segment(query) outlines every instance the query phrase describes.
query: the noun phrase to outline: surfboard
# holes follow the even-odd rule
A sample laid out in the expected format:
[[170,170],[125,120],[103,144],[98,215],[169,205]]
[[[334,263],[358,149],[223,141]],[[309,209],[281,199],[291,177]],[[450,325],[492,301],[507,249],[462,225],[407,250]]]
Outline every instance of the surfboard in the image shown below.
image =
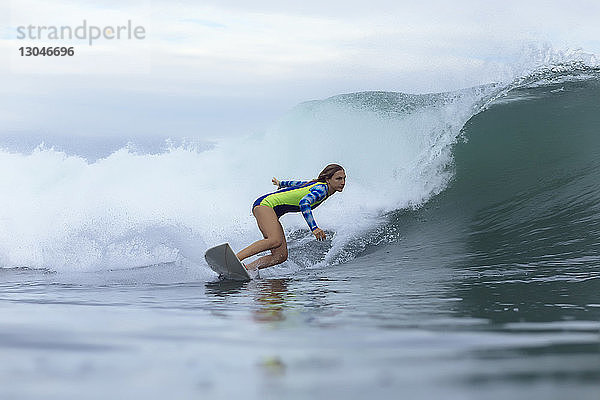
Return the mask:
[[249,281],[251,279],[246,269],[238,259],[228,243],[225,243],[208,249],[205,254],[205,259],[211,269],[217,273],[221,279],[240,281]]

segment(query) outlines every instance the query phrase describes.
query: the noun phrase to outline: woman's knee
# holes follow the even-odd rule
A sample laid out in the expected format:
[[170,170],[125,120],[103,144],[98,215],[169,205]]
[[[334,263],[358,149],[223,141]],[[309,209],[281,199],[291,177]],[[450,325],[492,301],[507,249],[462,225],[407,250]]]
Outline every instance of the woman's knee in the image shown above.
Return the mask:
[[270,249],[274,249],[279,247],[282,246],[283,242],[283,238],[279,237],[270,237],[266,239],[265,239],[268,243]]
[[280,246],[282,247],[276,249],[272,251],[272,254],[276,259],[278,263],[282,263],[288,259],[288,253],[287,246]]
[[284,262],[288,259],[288,255],[287,248],[282,254],[281,252],[280,259],[279,257],[280,261],[280,262]]

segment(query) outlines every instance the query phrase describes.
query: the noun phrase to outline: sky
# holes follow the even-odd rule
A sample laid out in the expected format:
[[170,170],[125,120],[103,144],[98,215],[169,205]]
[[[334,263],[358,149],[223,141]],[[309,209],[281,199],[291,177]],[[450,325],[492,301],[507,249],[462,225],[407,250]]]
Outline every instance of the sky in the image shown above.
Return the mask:
[[[93,0],[1,0],[0,15],[0,134],[77,135],[102,136],[137,135],[204,137],[208,139],[260,131],[298,103],[350,92],[377,90],[417,93],[448,91],[506,79],[541,60],[581,49],[588,54],[600,54],[600,1],[452,1],[311,1],[293,2],[262,0],[247,1]],[[87,40],[17,38],[19,26],[80,26],[85,22],[101,29],[127,25],[144,27],[144,39],[97,39],[91,46]],[[23,57],[18,49],[23,46],[73,46],[75,53],[72,57]]]

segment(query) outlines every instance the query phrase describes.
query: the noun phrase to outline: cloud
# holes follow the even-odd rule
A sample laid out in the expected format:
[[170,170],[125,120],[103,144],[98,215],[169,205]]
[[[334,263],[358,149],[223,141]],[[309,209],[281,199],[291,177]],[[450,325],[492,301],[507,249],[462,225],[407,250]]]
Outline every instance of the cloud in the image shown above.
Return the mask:
[[[262,0],[247,2],[228,0],[196,2],[183,0],[175,6],[167,1],[134,1],[122,4],[113,0],[80,4],[65,0],[49,3],[38,0],[23,0],[12,5],[12,22],[42,24],[79,24],[84,17],[91,25],[122,24],[130,20],[145,27],[148,39],[136,46],[126,42],[98,43],[94,53],[84,49],[77,62],[77,69],[90,74],[134,74],[141,64],[130,60],[148,60],[152,69],[168,78],[169,72],[218,85],[277,82],[284,80],[320,78],[363,69],[367,73],[382,71],[401,73],[429,66],[447,68],[449,60],[465,59],[475,63],[492,59],[502,60],[525,42],[533,40],[559,42],[563,45],[596,47],[599,31],[590,15],[598,15],[600,5],[584,1],[571,2],[568,6],[539,1],[488,3],[483,8],[478,1],[443,2],[439,1],[407,2],[375,0],[371,2],[335,1],[324,2],[308,1],[292,3]],[[66,63],[62,63],[64,71],[51,66],[43,72],[75,73]],[[13,65],[23,60],[13,58]],[[30,66],[22,65],[23,70],[29,70]]]
[[[383,90],[417,92],[451,90],[504,78],[514,65],[522,62],[522,49],[532,43],[549,43],[558,48],[583,48],[592,53],[600,53],[600,31],[596,19],[600,12],[600,3],[582,0],[566,3],[555,1],[520,1],[486,2],[461,0],[453,1],[320,1],[286,2],[266,0],[243,1],[219,0],[191,1],[145,0],[76,2],[72,0],[18,0],[0,10],[11,30],[18,25],[78,25],[84,20],[99,26],[124,24],[129,20],[146,28],[146,39],[139,41],[98,41],[92,46],[74,41],[64,44],[75,46],[76,56],[69,58],[24,58],[16,50],[23,45],[53,45],[57,42],[22,42],[5,34],[0,43],[0,74],[3,80],[1,105],[13,120],[26,111],[8,101],[16,96],[33,96],[40,102],[39,111],[43,115],[43,98],[58,98],[61,91],[83,92],[92,97],[110,96],[117,105],[127,108],[124,96],[136,92],[148,103],[164,104],[167,95],[174,104],[209,98],[245,99],[249,102],[263,101],[278,110],[304,100],[360,90]],[[104,99],[97,104],[105,109],[112,103]],[[78,95],[63,101],[77,101],[84,95]]]
[[182,19],[181,22],[186,23],[193,23],[212,28],[226,28],[226,25],[213,21],[194,18],[185,18],[187,19]]

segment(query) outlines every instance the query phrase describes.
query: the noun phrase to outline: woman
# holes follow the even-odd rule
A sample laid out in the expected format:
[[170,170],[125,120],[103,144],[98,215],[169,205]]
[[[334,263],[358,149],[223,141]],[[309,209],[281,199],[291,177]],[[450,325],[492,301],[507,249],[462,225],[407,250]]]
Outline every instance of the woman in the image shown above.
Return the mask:
[[287,259],[288,255],[287,245],[282,225],[279,221],[279,217],[288,212],[301,212],[317,240],[324,240],[326,236],[324,231],[317,227],[311,211],[336,192],[341,192],[345,185],[346,174],[343,168],[335,163],[326,166],[316,179],[311,181],[280,181],[275,178],[271,180],[280,190],[260,197],[254,202],[252,211],[257,221],[258,226],[264,238],[254,243],[237,253],[240,261],[266,250],[270,250],[272,254],[261,257],[245,266],[251,275],[256,276],[258,270],[282,263]]

